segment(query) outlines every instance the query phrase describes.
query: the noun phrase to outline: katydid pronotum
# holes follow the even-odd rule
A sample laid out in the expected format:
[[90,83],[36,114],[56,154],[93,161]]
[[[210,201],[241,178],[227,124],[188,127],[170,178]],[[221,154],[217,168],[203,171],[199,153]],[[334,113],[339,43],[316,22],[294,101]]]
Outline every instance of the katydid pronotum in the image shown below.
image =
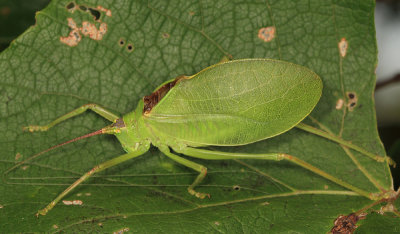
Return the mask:
[[89,109],[113,123],[99,130],[50,148],[17,164],[5,172],[5,174],[27,162],[50,150],[77,140],[100,134],[111,134],[117,137],[126,153],[94,167],[70,186],[43,209],[38,211],[37,215],[44,215],[50,210],[68,193],[91,176],[96,173],[141,155],[148,151],[151,144],[155,146],[164,154],[176,162],[193,169],[199,173],[192,184],[187,189],[189,193],[199,198],[206,198],[208,194],[196,191],[195,187],[206,177],[207,168],[178,155],[176,153],[191,157],[212,160],[243,159],[288,160],[334,182],[363,195],[364,192],[293,156],[283,153],[249,154],[208,150],[205,146],[235,146],[248,144],[279,135],[295,127],[326,138],[360,152],[377,161],[382,161],[386,158],[372,154],[353,144],[333,135],[300,122],[314,109],[320,98],[322,91],[322,82],[318,75],[307,68],[283,61],[268,59],[242,59],[213,65],[192,76],[181,76],[163,83],[150,95],[140,100],[135,111],[126,114],[121,117],[95,104],[84,105],[44,126],[27,126],[24,130],[35,131],[46,131],[55,125],[80,114]]

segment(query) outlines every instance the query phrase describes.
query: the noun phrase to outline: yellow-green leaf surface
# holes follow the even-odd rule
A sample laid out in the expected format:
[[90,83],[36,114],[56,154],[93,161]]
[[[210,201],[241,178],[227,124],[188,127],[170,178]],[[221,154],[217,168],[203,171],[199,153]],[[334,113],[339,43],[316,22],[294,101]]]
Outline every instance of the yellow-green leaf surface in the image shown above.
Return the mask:
[[[78,136],[100,129],[109,123],[92,112],[74,118],[56,126],[47,132],[23,132],[22,127],[31,124],[45,124],[83,104],[97,103],[117,113],[122,114],[132,111],[142,96],[149,94],[163,82],[182,74],[192,75],[226,57],[235,59],[250,58],[270,58],[284,60],[310,68],[321,77],[324,86],[320,102],[305,123],[349,141],[374,154],[385,156],[384,151],[377,134],[372,94],[375,82],[376,50],[374,23],[374,1],[186,1],[100,1],[54,1],[36,15],[36,24],[16,39],[0,56],[0,173],[35,153]],[[286,133],[258,143],[226,149],[232,152],[248,152],[252,153],[279,152],[291,154],[365,193],[362,195],[287,161],[216,161],[194,160],[208,167],[209,172],[197,191],[211,193],[211,198],[201,200],[187,194],[187,187],[196,176],[196,172],[175,163],[153,148],[143,156],[102,172],[69,194],[45,216],[36,218],[35,213],[46,205],[81,175],[96,165],[124,153],[119,143],[113,136],[101,135],[79,141],[50,152],[6,174],[0,184],[0,232],[111,232],[116,231],[182,233],[198,232],[249,233],[281,232],[324,233],[332,229],[335,218],[370,207],[362,212],[379,209],[367,195],[378,194],[392,190],[392,178],[387,163],[379,162],[331,141],[298,129],[293,129]]]

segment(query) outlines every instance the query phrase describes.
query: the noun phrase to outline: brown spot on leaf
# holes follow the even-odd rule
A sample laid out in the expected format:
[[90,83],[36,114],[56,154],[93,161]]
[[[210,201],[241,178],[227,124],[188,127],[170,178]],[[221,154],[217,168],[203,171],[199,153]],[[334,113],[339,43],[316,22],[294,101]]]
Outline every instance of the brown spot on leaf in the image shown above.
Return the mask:
[[94,40],[101,40],[106,33],[107,31],[107,24],[105,23],[101,23],[98,29],[97,29],[95,25],[86,21],[82,22],[82,27],[78,28],[75,22],[72,18],[68,18],[68,25],[71,29],[71,30],[68,37],[60,37],[60,41],[63,43],[68,45],[72,47],[77,46],[81,39],[82,38],[80,33],[81,33],[85,36],[90,36],[88,37]]
[[341,215],[334,221],[334,227],[331,229],[331,233],[335,234],[344,233],[349,234],[353,233],[358,226],[356,224],[360,219],[364,219],[365,217],[365,215],[357,215],[354,213],[352,213],[347,216]]
[[238,191],[240,190],[240,186],[238,185],[234,185],[233,188],[233,190]]
[[338,44],[339,51],[341,56],[344,57],[346,56],[347,51],[348,47],[348,43],[346,39],[344,38],[342,38],[340,42]]
[[276,28],[273,26],[269,26],[271,27],[267,27],[259,29],[258,36],[261,39],[266,42],[270,42],[275,36],[275,34]]
[[83,5],[79,5],[73,2],[69,2],[66,7],[72,14],[77,9],[82,11],[87,12],[93,15],[95,21],[100,22],[100,24],[98,28],[93,24],[87,21],[82,22],[82,27],[78,27],[75,22],[72,18],[68,18],[68,26],[72,29],[67,37],[60,37],[61,42],[68,45],[72,47],[78,45],[82,37],[80,33],[94,40],[101,40],[107,31],[107,23],[101,22],[100,18],[101,16],[101,12],[105,12],[106,16],[111,16],[111,10],[105,8],[99,5],[97,8],[91,8]]
[[107,24],[105,23],[101,23],[98,29],[97,29],[95,25],[90,23],[86,21],[85,20],[82,24],[82,26],[81,31],[83,35],[88,36],[92,39],[95,40],[101,40],[107,31]]
[[80,200],[73,200],[72,203],[74,205],[81,205],[84,203]]
[[54,224],[52,227],[55,229],[58,229],[58,225]]
[[338,99],[336,103],[336,109],[338,110],[342,109],[344,102],[344,100],[342,99]]
[[170,34],[169,34],[165,32],[166,33],[162,33],[162,37],[166,39],[170,37]]
[[60,37],[60,41],[65,44],[72,47],[77,46],[81,39],[81,36],[79,32],[79,27],[78,29],[75,22],[72,18],[68,18],[68,25],[71,29],[71,30],[68,37]]
[[348,100],[348,102],[347,107],[349,111],[354,111],[352,110],[356,107],[358,100],[358,98],[355,92],[348,92],[346,93]]
[[381,214],[383,214],[387,212],[394,213],[398,212],[396,208],[393,204],[394,203],[390,203],[386,204],[387,205],[381,207],[378,213]]
[[80,200],[74,200],[72,201],[66,200],[61,201],[66,205],[81,205],[84,203]]
[[97,9],[100,11],[105,12],[106,16],[111,17],[112,15],[112,14],[111,10],[105,8],[99,5],[98,7],[97,5]]
[[15,157],[15,161],[17,161],[21,159],[22,155],[19,153],[17,153]]

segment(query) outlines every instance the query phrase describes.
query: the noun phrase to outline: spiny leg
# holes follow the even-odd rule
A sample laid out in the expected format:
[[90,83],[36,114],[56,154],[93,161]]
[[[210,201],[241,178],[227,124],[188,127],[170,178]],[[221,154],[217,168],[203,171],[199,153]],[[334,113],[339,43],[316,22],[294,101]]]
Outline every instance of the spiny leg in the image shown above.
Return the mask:
[[52,209],[59,201],[76,187],[87,179],[94,174],[104,170],[108,168],[119,164],[130,159],[137,157],[145,153],[147,151],[142,151],[138,150],[133,152],[122,155],[105,162],[98,165],[93,168],[82,176],[72,184],[65,190],[60,194],[50,203],[43,209],[39,210],[36,216],[41,215],[46,215],[46,213]]
[[212,160],[237,159],[258,159],[278,161],[285,159],[317,174],[340,185],[353,191],[368,198],[373,200],[375,199],[372,194],[367,192],[352,185],[327,173],[320,169],[294,156],[282,153],[253,154],[245,153],[236,153],[216,151],[209,150],[189,147],[186,147],[182,149],[176,148],[172,148],[177,152],[181,153],[185,155],[197,158]]
[[188,191],[190,194],[202,199],[203,199],[207,196],[210,197],[210,195],[205,193],[196,192],[194,189],[199,183],[203,180],[207,173],[207,168],[201,165],[186,159],[178,156],[170,152],[169,148],[166,146],[161,146],[163,147],[159,147],[160,151],[164,153],[166,156],[183,165],[191,168],[196,171],[200,173],[192,184],[188,187]]
[[87,110],[89,109],[93,111],[108,120],[112,122],[113,122],[119,118],[119,116],[111,112],[96,104],[86,104],[66,114],[61,116],[47,125],[40,126],[36,125],[31,125],[23,128],[23,130],[27,130],[31,132],[38,131],[46,131],[55,125],[68,119],[81,114]]

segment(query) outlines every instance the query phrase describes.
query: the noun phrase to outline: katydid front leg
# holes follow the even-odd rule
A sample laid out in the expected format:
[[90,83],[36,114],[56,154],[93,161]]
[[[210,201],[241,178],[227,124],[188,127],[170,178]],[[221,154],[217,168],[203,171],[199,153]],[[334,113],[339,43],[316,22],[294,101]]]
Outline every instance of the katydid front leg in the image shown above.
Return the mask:
[[61,116],[47,125],[40,126],[36,125],[30,125],[26,127],[23,128],[23,130],[27,130],[31,132],[38,131],[46,131],[57,124],[73,117],[79,115],[83,113],[87,110],[89,109],[93,111],[104,118],[112,122],[115,122],[119,117],[119,116],[111,112],[96,104],[86,104],[66,114]]
[[[61,116],[47,125],[40,126],[36,125],[31,125],[23,128],[23,130],[27,130],[31,132],[38,131],[46,131],[57,124],[75,116],[79,115],[83,113],[88,109],[92,110],[104,118],[110,121],[115,122],[119,117],[119,116],[111,112],[96,104],[86,104],[66,114]],[[22,161],[10,168],[3,173],[5,175],[16,168],[36,158],[45,153],[57,148],[75,141],[96,135],[108,133],[109,134],[114,134],[114,129],[110,128],[104,128],[100,130],[81,136],[68,141],[49,148]]]
[[148,150],[136,150],[138,151],[131,152],[112,159],[96,166],[86,173],[76,181],[60,194],[50,203],[43,209],[39,210],[36,216],[42,215],[46,215],[48,211],[49,211],[64,197],[76,187],[94,174],[104,170],[108,168],[119,164],[124,162],[128,160],[139,156],[145,153]]

